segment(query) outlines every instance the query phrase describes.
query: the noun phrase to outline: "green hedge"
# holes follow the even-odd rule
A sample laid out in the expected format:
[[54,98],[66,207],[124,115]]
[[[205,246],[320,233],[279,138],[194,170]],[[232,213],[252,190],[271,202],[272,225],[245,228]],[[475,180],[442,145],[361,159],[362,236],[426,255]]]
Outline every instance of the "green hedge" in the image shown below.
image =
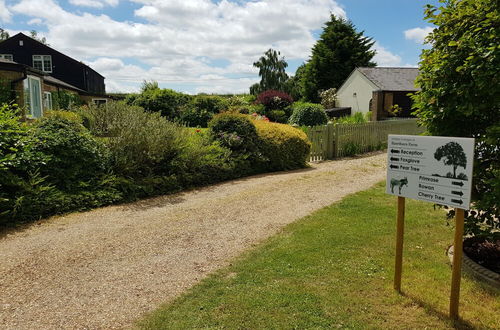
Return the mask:
[[307,138],[306,134],[302,131],[291,126],[282,124],[256,120],[254,123],[257,129],[259,141],[258,145],[261,152],[265,159],[265,170],[271,171],[295,169],[305,167],[308,161],[311,145]]
[[256,173],[296,168],[305,166],[310,146],[303,132],[289,126],[251,119],[251,116],[238,114],[219,114],[211,121],[209,130],[185,128],[168,121],[157,113],[151,113],[124,103],[110,103],[104,107],[84,107],[78,112],[51,112],[47,117],[31,123],[21,123],[15,110],[7,106],[0,106],[0,226],[30,221],[56,214],[93,208],[114,203],[129,201],[144,197],[175,192],[190,187],[209,184]]

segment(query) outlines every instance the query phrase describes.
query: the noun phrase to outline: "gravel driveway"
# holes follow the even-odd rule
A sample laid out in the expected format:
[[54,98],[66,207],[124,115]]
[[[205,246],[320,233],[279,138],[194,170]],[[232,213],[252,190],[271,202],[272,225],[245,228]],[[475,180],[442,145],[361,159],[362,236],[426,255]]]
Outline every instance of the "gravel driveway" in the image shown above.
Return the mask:
[[228,264],[231,259],[260,241],[278,232],[284,226],[351,193],[368,188],[385,177],[386,153],[374,153],[365,157],[324,162],[303,170],[250,177],[178,194],[149,199],[130,204],[101,208],[88,212],[56,217],[24,230],[4,235],[0,240],[0,329],[80,329],[123,328],[132,325],[134,321],[163,302],[170,301],[213,271]]

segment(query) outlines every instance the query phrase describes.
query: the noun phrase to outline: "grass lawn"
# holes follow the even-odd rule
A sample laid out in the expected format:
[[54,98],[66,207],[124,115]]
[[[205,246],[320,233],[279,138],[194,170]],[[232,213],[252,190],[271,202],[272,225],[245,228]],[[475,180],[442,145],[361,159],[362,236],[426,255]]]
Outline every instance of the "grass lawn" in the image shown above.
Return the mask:
[[453,239],[453,228],[445,224],[443,210],[433,210],[433,204],[408,200],[406,204],[405,242],[402,287],[405,295],[399,295],[392,289],[394,267],[396,198],[385,194],[383,184],[373,189],[350,196],[286,227],[281,233],[241,256],[228,267],[215,273],[172,303],[163,306],[138,323],[139,327],[149,329],[217,328],[268,329],[345,328],[378,328],[431,329],[464,328],[500,329],[500,293],[463,275],[462,282],[460,313],[463,320],[453,323],[448,317],[451,270],[445,251]]

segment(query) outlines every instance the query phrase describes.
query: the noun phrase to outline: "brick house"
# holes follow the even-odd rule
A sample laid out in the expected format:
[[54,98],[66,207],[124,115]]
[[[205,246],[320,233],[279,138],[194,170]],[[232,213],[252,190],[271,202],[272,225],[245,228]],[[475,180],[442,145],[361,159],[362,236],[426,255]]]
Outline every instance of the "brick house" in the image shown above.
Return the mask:
[[86,103],[92,102],[99,103],[106,102],[104,77],[88,66],[57,51],[48,46],[21,33],[0,42],[0,82],[11,91],[11,99],[25,108],[27,117],[37,118],[42,116],[44,110],[53,108],[53,99],[60,99],[62,94],[76,95],[82,101]]

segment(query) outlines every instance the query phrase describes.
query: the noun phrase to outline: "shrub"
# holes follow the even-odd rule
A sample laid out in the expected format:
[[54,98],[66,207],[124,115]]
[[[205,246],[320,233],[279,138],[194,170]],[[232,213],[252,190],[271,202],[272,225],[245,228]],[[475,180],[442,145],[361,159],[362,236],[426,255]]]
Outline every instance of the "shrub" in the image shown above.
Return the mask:
[[267,111],[274,110],[282,110],[291,105],[293,101],[292,97],[286,93],[280,91],[272,90],[268,90],[261,93],[257,96],[256,103],[264,106]]
[[188,95],[169,89],[153,88],[147,88],[139,94],[132,94],[127,97],[125,101],[127,104],[132,105],[139,106],[148,111],[153,112],[159,112],[163,116],[172,119],[177,118],[182,107],[186,105],[191,101],[192,97]]
[[179,117],[179,121],[184,125],[191,127],[201,127],[206,128],[209,121],[213,118],[214,114],[204,109],[198,109],[190,105],[183,109]]
[[[216,115],[209,124],[210,131],[213,138],[221,142],[222,145],[234,151],[251,152],[255,150],[255,144],[257,140],[257,134],[256,129],[249,117],[247,115],[228,113],[221,113],[223,114]],[[236,144],[234,143],[230,143],[228,139],[228,134],[232,134],[233,139],[237,136],[241,139],[241,143]]]
[[268,112],[268,116],[271,121],[279,123],[287,123],[288,119],[287,113],[283,110],[272,110]]
[[[471,235],[481,235],[490,236],[499,235],[500,219],[500,101],[498,68],[500,64],[500,36],[498,29],[500,17],[498,1],[482,0],[445,1],[441,6],[426,5],[425,19],[436,26],[425,41],[432,47],[422,51],[419,72],[416,83],[422,89],[413,96],[415,112],[421,124],[425,125],[431,135],[466,137],[475,137],[475,155],[472,192],[473,207],[480,212],[470,211],[465,214],[465,233]],[[448,215],[454,217],[454,209]]]
[[23,156],[26,168],[32,172],[39,170],[40,176],[46,178],[47,183],[52,184],[59,189],[68,191],[78,190],[82,184],[90,184],[95,181],[110,170],[109,161],[109,154],[105,146],[94,138],[82,125],[70,120],[54,117],[49,117],[37,121],[34,127],[30,132],[29,139],[26,143],[30,145],[29,153],[25,152]]
[[309,126],[322,125],[328,123],[328,118],[322,106],[318,104],[302,102],[297,102],[292,105],[293,112],[289,119],[289,124],[293,124],[301,126]]
[[79,94],[69,92],[64,90],[59,90],[59,91],[52,93],[53,107],[55,108],[53,109],[71,110],[71,109],[82,105],[83,103],[82,99],[77,95]]
[[74,122],[81,124],[83,123],[83,119],[82,118],[77,112],[61,110],[52,110],[44,112],[44,117],[49,118],[53,118],[66,120]]
[[162,116],[158,112],[154,113],[147,112],[140,108],[117,102],[109,102],[106,107],[99,107],[93,106],[80,111],[85,118],[84,122],[94,135],[104,137],[105,144],[110,148],[113,167],[118,174],[135,177],[147,176],[164,172],[169,162],[180,151],[179,141],[182,137],[182,129]]
[[210,113],[215,114],[223,111],[227,109],[229,105],[228,101],[224,98],[219,96],[211,95],[198,95],[193,98],[190,104],[195,108],[199,110],[204,110]]
[[335,120],[336,123],[347,124],[363,123],[368,122],[364,114],[360,112],[357,112],[350,116],[346,116],[340,117]]
[[201,131],[197,131],[189,133],[182,142],[182,150],[172,163],[172,174],[176,175],[182,183],[183,186],[203,185],[220,181],[239,176],[235,171],[235,163],[231,156],[231,150],[222,146],[219,142],[212,140],[209,134]]
[[311,146],[305,133],[298,129],[287,125],[256,120],[254,122],[257,131],[259,140],[258,144],[258,148],[264,159],[263,166],[263,170],[269,170],[273,171],[282,170],[287,170],[305,167],[307,162]]
[[337,98],[337,91],[335,88],[331,88],[324,91],[320,92],[321,104],[324,108],[329,109],[334,108],[336,104]]

